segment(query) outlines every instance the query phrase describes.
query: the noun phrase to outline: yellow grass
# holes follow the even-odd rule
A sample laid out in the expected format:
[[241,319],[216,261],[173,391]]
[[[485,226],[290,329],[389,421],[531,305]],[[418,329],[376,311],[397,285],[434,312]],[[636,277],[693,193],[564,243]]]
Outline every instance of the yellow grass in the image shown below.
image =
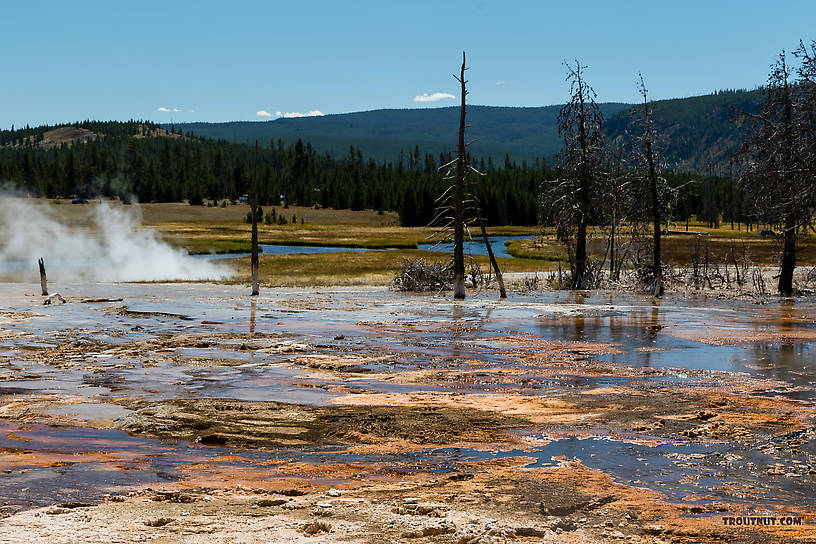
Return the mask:
[[[404,259],[420,257],[431,261],[440,260],[445,262],[450,258],[443,254],[419,250],[384,250],[378,251],[339,252],[333,253],[289,255],[260,255],[260,281],[267,286],[310,286],[315,285],[388,284]],[[526,259],[497,259],[502,272],[528,272],[552,269],[547,263]],[[237,273],[231,282],[238,283],[247,283],[249,279],[249,257],[226,261],[233,265]],[[475,259],[486,274],[488,270],[489,263],[487,256],[476,256]]]
[[[259,240],[263,244],[318,245],[373,248],[400,247],[400,250],[289,255],[261,256],[261,275],[266,285],[324,285],[346,283],[387,283],[402,260],[421,256],[432,260],[449,258],[442,254],[415,250],[416,244],[425,242],[430,231],[420,227],[399,227],[397,214],[389,212],[338,210],[301,207],[275,208],[289,220],[294,214],[298,219],[297,224],[259,225]],[[249,208],[246,204],[221,207],[192,206],[182,203],[145,204],[129,208],[141,215],[144,225],[155,230],[169,243],[196,253],[249,252],[250,228],[244,221]],[[703,223],[691,222],[689,234],[685,234],[685,225],[672,225],[671,230],[677,232],[663,237],[663,255],[666,262],[684,264],[690,260],[697,244],[704,250],[707,244],[711,259],[729,259],[732,248],[739,259],[744,246],[755,264],[773,264],[776,251],[773,239],[759,237],[756,232],[730,230],[730,224],[723,224],[717,229],[708,229]],[[515,259],[499,259],[502,270],[509,272],[551,270],[566,262],[566,252],[556,241],[552,229],[544,229],[544,235],[530,240],[512,241],[508,248]],[[49,201],[37,200],[36,205],[51,207],[64,223],[76,228],[87,228],[93,224],[95,203],[74,206],[65,201],[57,207]],[[538,235],[542,230],[536,227],[495,227],[488,230],[493,235]],[[816,264],[816,246],[803,243],[798,255],[799,265]],[[590,246],[590,253],[600,256],[607,250],[599,229],[595,229]],[[235,281],[248,281],[249,259],[238,259],[233,263],[238,273]],[[629,228],[620,229],[622,242],[629,238]],[[478,262],[487,270],[487,257],[477,257]]]

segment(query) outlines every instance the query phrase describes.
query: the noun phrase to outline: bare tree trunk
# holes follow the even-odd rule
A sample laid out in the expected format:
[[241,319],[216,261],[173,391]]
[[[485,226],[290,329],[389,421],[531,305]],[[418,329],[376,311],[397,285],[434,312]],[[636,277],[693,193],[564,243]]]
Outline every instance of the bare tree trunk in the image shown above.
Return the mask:
[[781,296],[792,296],[793,292],[793,275],[796,265],[796,249],[797,233],[793,215],[791,212],[786,219],[783,237],[783,249],[778,287],[778,291]]
[[735,203],[735,184],[731,170],[729,168],[729,174],[731,189],[731,216],[730,221],[731,225],[731,229],[733,232],[735,212],[736,210]]
[[587,227],[586,214],[583,213],[579,223],[577,236],[576,247],[575,272],[575,278],[573,278],[573,289],[580,290],[586,289],[586,262],[587,258],[586,243],[586,237]]
[[45,268],[44,261],[41,257],[38,261],[40,275],[41,291],[42,296],[48,296],[47,280]]
[[493,253],[491,244],[486,231],[485,225],[478,206],[477,206],[476,211],[478,220],[491,264],[496,275],[500,291],[500,298],[506,298],[506,289],[503,281],[503,277]]
[[463,243],[464,239],[464,192],[465,158],[466,149],[465,142],[465,127],[466,109],[465,52],[463,52],[463,60],[460,73],[461,94],[460,121],[458,137],[458,155],[456,169],[454,204],[454,258],[453,262],[454,280],[453,288],[454,292],[454,298],[461,299],[466,297],[465,284],[465,273]]
[[654,295],[658,297],[662,295],[664,291],[662,276],[661,247],[661,224],[660,201],[658,186],[658,179],[655,162],[651,130],[649,104],[645,84],[641,75],[641,89],[644,102],[645,139],[651,206],[651,211],[653,227],[653,255],[652,270],[654,281]]
[[736,274],[736,280],[739,288],[742,284],[741,276],[740,278],[740,272],[737,260],[735,254],[733,244],[731,247],[731,255],[733,264],[735,268]]
[[615,237],[616,215],[616,207],[617,203],[613,206],[611,227],[610,246],[610,280],[615,280]]
[[252,186],[251,211],[252,221],[251,246],[251,265],[252,289],[251,296],[255,296],[259,295],[259,257],[257,216],[258,202],[257,173],[258,142],[256,139],[255,148],[255,159]]
[[[793,296],[793,275],[796,265],[797,217],[795,210],[798,203],[794,199],[790,199],[786,210],[783,237],[783,248],[781,266],[778,287],[778,291],[781,296]],[[785,146],[784,153],[786,169],[792,167],[794,163],[793,154],[794,142],[796,142],[796,136],[793,113],[793,104],[790,98],[789,84],[786,77],[784,85],[788,98],[785,102],[783,110],[783,131]],[[792,185],[795,180],[785,180]]]
[[576,244],[575,273],[573,280],[573,289],[586,289],[586,266],[587,256],[586,239],[589,205],[589,186],[591,182],[591,174],[587,165],[589,144],[587,138],[586,117],[584,99],[583,81],[579,76],[578,80],[580,109],[579,132],[579,140],[581,156],[579,199],[581,216],[579,221]]
[[650,182],[650,188],[652,203],[652,214],[654,234],[653,235],[653,260],[654,296],[661,296],[664,291],[662,275],[661,248],[661,227],[660,206],[657,185],[657,178],[652,154],[650,137],[648,143]]
[[[597,271],[591,268],[588,259],[588,237],[589,223],[593,219],[594,185],[598,182],[596,171],[604,154],[603,115],[595,100],[596,94],[584,79],[580,62],[576,59],[574,67],[565,62],[568,72],[567,79],[570,83],[570,101],[560,109],[558,120],[559,135],[565,141],[561,161],[563,169],[567,175],[549,192],[556,217],[556,233],[558,240],[565,244],[568,252],[571,275],[570,288],[574,290],[590,289],[594,283],[590,273]],[[599,262],[596,270],[601,270],[606,262]]]

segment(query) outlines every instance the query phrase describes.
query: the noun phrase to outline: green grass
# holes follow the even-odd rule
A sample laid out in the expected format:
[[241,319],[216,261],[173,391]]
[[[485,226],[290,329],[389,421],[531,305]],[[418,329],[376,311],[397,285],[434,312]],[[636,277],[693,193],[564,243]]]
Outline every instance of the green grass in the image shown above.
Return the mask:
[[387,249],[391,248],[402,249],[417,249],[417,243],[406,241],[391,241],[365,240],[357,242],[346,241],[304,240],[277,240],[269,242],[265,241],[261,243],[273,243],[278,245],[293,246],[337,247],[350,248],[379,249]]
[[[263,284],[269,287],[320,286],[366,284],[388,284],[405,259],[423,258],[429,261],[438,261],[447,262],[450,257],[443,254],[420,250],[403,249],[392,251],[342,252],[320,254],[260,255],[260,277]],[[502,258],[497,260],[503,272],[526,272],[539,271],[550,267],[542,267],[541,261],[526,259],[506,259]],[[247,283],[250,278],[249,258],[245,257],[223,261],[235,267],[236,275],[229,281],[233,283]],[[476,256],[475,260],[486,274],[489,266],[489,259],[485,256]]]
[[[305,218],[304,224],[259,225],[259,241],[264,244],[330,246],[373,249],[400,248],[392,251],[349,252],[290,255],[261,255],[261,273],[265,285],[284,286],[333,285],[342,284],[387,284],[403,259],[421,257],[432,260],[448,260],[450,256],[416,249],[418,244],[426,242],[431,230],[414,227],[401,227],[395,224],[396,214],[380,214],[375,211],[319,210],[292,207],[285,211],[279,207],[278,212]],[[155,230],[169,243],[195,253],[249,253],[251,226],[243,222],[248,206],[205,207],[182,204],[146,204],[138,207],[148,227]],[[758,236],[757,231],[733,230],[724,222],[718,229],[709,229],[702,222],[692,221],[687,235],[684,224],[671,225],[671,229],[680,233],[663,236],[663,258],[666,263],[688,264],[698,243],[703,253],[707,245],[711,260],[730,260],[732,248],[739,260],[744,246],[754,264],[769,265],[775,262],[776,250],[774,240]],[[567,261],[566,250],[555,240],[552,228],[546,229],[541,237],[541,228],[506,226],[488,228],[490,236],[528,235],[537,237],[527,240],[512,240],[507,246],[512,259],[498,259],[503,272],[525,272],[551,270]],[[39,200],[36,205],[49,206],[70,228],[91,228],[96,204],[54,206],[50,201]],[[804,239],[797,256],[798,264],[803,266],[816,264],[816,246]],[[593,231],[589,245],[590,257],[602,256],[606,249],[605,242],[598,228]],[[224,260],[234,265],[238,273],[233,282],[246,282],[249,278],[249,259]],[[628,241],[631,231],[627,226],[619,229],[621,244]],[[486,272],[488,263],[486,257],[477,256],[476,260]]]
[[[395,225],[378,225],[361,222],[347,224],[329,223],[306,223],[302,225],[289,223],[284,225],[259,225],[259,243],[299,246],[339,247],[380,249],[387,248],[416,249],[419,244],[428,243],[427,237],[434,231],[417,227],[402,227]],[[156,223],[151,226],[162,233],[165,239],[178,246],[197,252],[209,252],[208,244],[212,246],[212,251],[217,251],[219,245],[242,242],[250,239],[251,225],[241,222],[204,224],[175,221],[163,223]],[[538,227],[496,227],[487,229],[491,236],[535,235],[538,231]],[[356,212],[364,215],[370,212]]]
[[181,239],[165,238],[165,241],[177,247],[182,247],[187,250],[190,254],[196,255],[201,254],[217,254],[250,253],[252,244],[248,241],[225,240],[217,239]]
[[[182,224],[243,224],[250,207],[246,204],[228,205],[224,207],[192,206],[182,203],[162,203],[160,204],[140,204],[144,224],[153,226],[177,223]],[[355,225],[379,227],[398,224],[398,215],[394,212],[385,212],[381,214],[375,210],[355,211],[350,210],[318,209],[310,207],[294,206],[287,208],[280,206],[263,206],[264,213],[272,212],[273,207],[278,215],[283,215],[290,223],[284,226],[292,225],[291,217],[296,215],[298,227],[302,218],[305,225]]]
[[566,252],[562,246],[556,244],[553,240],[539,237],[539,238],[523,240],[513,240],[507,242],[507,252],[515,258],[520,258],[556,262],[567,262],[568,260]]

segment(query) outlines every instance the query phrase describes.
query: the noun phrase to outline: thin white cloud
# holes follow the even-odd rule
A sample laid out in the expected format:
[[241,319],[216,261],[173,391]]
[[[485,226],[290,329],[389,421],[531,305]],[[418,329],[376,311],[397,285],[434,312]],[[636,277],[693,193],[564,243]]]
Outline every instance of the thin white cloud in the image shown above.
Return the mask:
[[274,115],[269,112],[265,110],[260,110],[255,112],[257,116],[266,117],[271,117]]
[[177,108],[159,107],[156,111],[163,112],[181,112],[184,110]]
[[415,96],[413,99],[414,102],[433,102],[445,99],[454,99],[457,97],[451,94],[439,92],[436,92],[431,94],[425,93]]
[[505,85],[505,81],[496,81],[496,85],[498,86],[502,86]]
[[313,117],[325,115],[321,111],[317,110],[313,110],[308,112],[303,113],[299,112],[283,112],[277,111],[276,114],[278,117],[289,118]]

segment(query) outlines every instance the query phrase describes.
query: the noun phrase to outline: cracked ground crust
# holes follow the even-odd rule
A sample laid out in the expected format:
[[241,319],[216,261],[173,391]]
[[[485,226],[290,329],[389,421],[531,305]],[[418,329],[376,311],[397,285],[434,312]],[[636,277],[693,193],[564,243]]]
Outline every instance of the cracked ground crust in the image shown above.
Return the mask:
[[581,543],[620,542],[647,543],[816,543],[813,526],[734,529],[723,527],[719,517],[689,518],[681,507],[663,502],[658,494],[618,484],[601,472],[575,464],[554,469],[528,470],[507,459],[489,466],[479,466],[443,477],[415,477],[395,483],[374,484],[355,489],[328,490],[309,488],[271,491],[243,486],[214,489],[188,484],[132,492],[125,496],[114,496],[98,505],[71,503],[22,512],[0,522],[0,542],[132,542],[135,534],[142,541],[166,543],[191,543],[241,542],[246,543],[321,542],[328,543],[435,542],[444,543],[552,542]]
[[[321,350],[270,334],[200,333],[155,334],[150,339],[115,345],[68,334],[56,347],[21,346],[16,356],[39,359],[48,366],[95,366],[82,356],[97,349],[123,356],[159,355],[189,367],[190,359],[164,353],[168,348],[220,348],[237,353],[266,350],[276,353],[308,352],[283,362],[352,382],[363,375],[392,384],[410,384],[411,393],[359,392],[334,399],[329,407],[205,399],[152,402],[130,399],[107,399],[138,412],[132,431],[162,437],[221,444],[231,447],[272,448],[294,445],[309,450],[337,444],[359,452],[407,451],[431,446],[517,446],[512,430],[531,426],[551,436],[590,436],[597,432],[634,433],[646,440],[759,440],[807,428],[814,421],[812,404],[750,396],[764,387],[761,380],[691,371],[683,373],[701,381],[667,387],[623,381],[610,385],[582,385],[565,394],[563,387],[530,395],[497,386],[520,384],[521,374],[533,369],[542,382],[566,372],[571,376],[644,377],[647,371],[583,361],[588,355],[616,348],[583,342],[535,342],[525,334],[504,339],[516,348],[500,365],[486,361],[431,361],[431,370],[388,371],[374,375],[364,367],[381,354],[339,344],[355,355],[321,354],[322,359],[310,361]],[[359,464],[290,463],[281,484],[263,480],[281,476],[253,470],[218,473],[203,463],[189,466],[180,482],[167,485],[168,491],[192,494],[193,500],[153,500],[153,491],[139,490],[122,502],[113,500],[91,507],[64,505],[22,512],[0,522],[0,539],[16,534],[16,542],[132,541],[134,536],[164,542],[271,541],[335,542],[429,541],[438,542],[606,542],[628,539],[634,542],[812,542],[813,525],[797,528],[728,529],[721,527],[718,509],[736,507],[707,503],[699,507],[705,518],[687,517],[695,512],[662,500],[660,494],[614,483],[607,474],[565,461],[559,469],[533,469],[524,458],[457,465],[453,474],[434,475],[422,470],[405,474],[393,472],[381,480],[356,476],[361,470],[388,471]],[[469,327],[432,323],[422,328],[394,327],[399,334],[469,331]],[[14,421],[49,422],[43,413],[20,419],[14,405],[5,416]],[[466,394],[426,391],[431,385],[449,387],[455,381]],[[383,361],[409,360],[405,352],[382,354]],[[339,499],[325,494],[331,484],[342,488]],[[648,369],[648,376],[672,375],[670,371]],[[383,334],[382,326],[371,325],[371,334]],[[304,526],[316,527],[314,536],[305,535]],[[4,401],[20,394],[15,390],[8,390]],[[270,493],[274,486],[293,494]],[[240,339],[244,341],[226,345],[220,341]],[[143,314],[121,316],[148,320]],[[345,499],[363,502],[346,506]]]
[[463,443],[508,443],[511,439],[507,429],[530,426],[525,418],[468,408],[424,406],[412,408],[384,406],[340,406],[318,407],[272,402],[256,402],[215,399],[192,399],[167,402],[145,408],[121,421],[119,427],[133,433],[143,433],[159,437],[231,446],[323,446],[335,444],[384,444],[394,440],[424,446]]

